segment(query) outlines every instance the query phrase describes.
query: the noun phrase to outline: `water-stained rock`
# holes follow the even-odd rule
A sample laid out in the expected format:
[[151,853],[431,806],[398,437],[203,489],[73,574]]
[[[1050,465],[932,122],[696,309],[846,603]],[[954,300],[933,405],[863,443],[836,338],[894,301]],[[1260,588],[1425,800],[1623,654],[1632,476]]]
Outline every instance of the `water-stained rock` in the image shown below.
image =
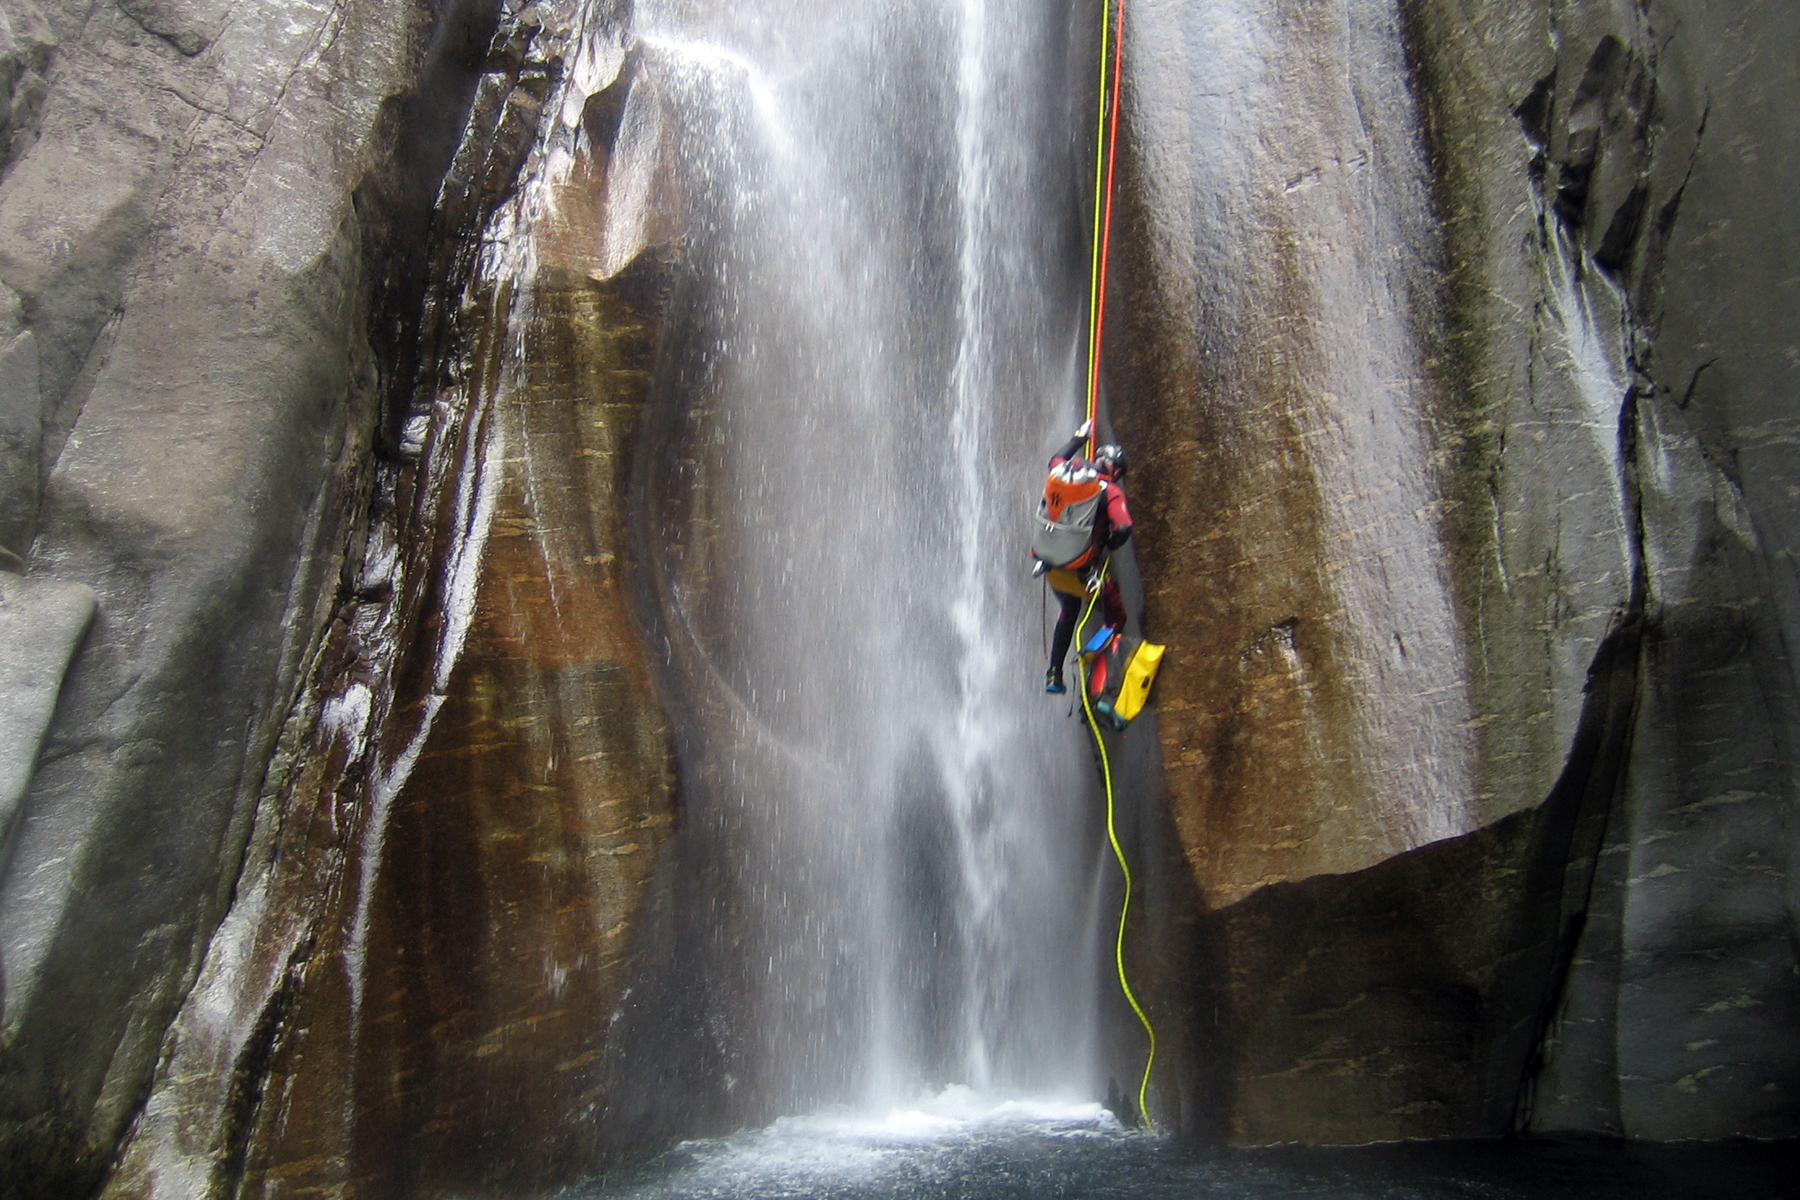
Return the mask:
[[[1777,111],[1795,100],[1792,72],[1758,48],[1791,39],[1790,20],[1744,7],[1379,4],[1317,1],[1225,14],[1145,15],[1133,133],[1134,232],[1123,295],[1130,343],[1115,384],[1122,428],[1147,446],[1137,487],[1150,631],[1171,642],[1158,704],[1172,819],[1204,907],[1185,953],[1193,1047],[1181,1108],[1199,1125],[1248,1142],[1586,1128],[1643,1136],[1791,1135],[1796,1061],[1791,839],[1781,822],[1792,801],[1791,469],[1772,449],[1789,435],[1775,396],[1792,393],[1793,316],[1772,263],[1796,234],[1789,206],[1759,202],[1752,180],[1793,179],[1800,155]],[[1517,831],[1550,828],[1590,727],[1599,676],[1617,691],[1608,774],[1590,789],[1593,851]],[[1398,671],[1423,628],[1461,719],[1382,720],[1402,672],[1378,670],[1370,614],[1391,614]],[[1479,830],[1343,875],[1402,848],[1421,800],[1368,772],[1386,744],[1431,784],[1424,802]],[[1409,538],[1421,538],[1452,616],[1422,627],[1401,586]],[[1413,418],[1391,463],[1367,462],[1347,433],[1392,403]],[[1337,485],[1394,471],[1427,486],[1409,517],[1381,518],[1386,489]],[[1372,375],[1319,350],[1347,323],[1369,356],[1412,364]],[[1391,30],[1412,86],[1395,100],[1378,52]],[[1427,201],[1420,226],[1381,213],[1414,179]],[[1378,588],[1353,587],[1359,529],[1382,567]],[[1560,907],[1518,887],[1566,871]]]
[[[367,463],[378,383],[367,323],[398,205],[364,185],[386,159],[416,150],[407,94],[446,59],[464,55],[461,32],[481,6],[241,4],[188,55],[112,4],[42,6],[8,1],[0,57],[12,86],[0,211],[0,278],[8,287],[0,389],[0,541],[32,587],[94,597],[95,619],[59,688],[54,716],[8,834],[0,910],[6,1010],[0,1032],[0,1176],[9,1195],[78,1195],[94,1186],[143,1100],[172,1018],[234,893],[266,772],[327,620]],[[219,5],[158,4],[158,13],[224,16]],[[63,625],[48,618],[24,635],[55,645]],[[430,98],[457,109],[454,86]]]
[[1146,51],[1126,60],[1137,89],[1132,118],[1131,224],[1115,303],[1125,330],[1114,348],[1114,418],[1137,458],[1133,497],[1140,515],[1148,629],[1181,631],[1159,687],[1159,717],[1174,813],[1204,895],[1219,904],[1275,881],[1354,869],[1479,825],[1471,749],[1479,735],[1463,683],[1469,667],[1436,525],[1435,444],[1430,423],[1433,296],[1429,287],[1438,234],[1426,217],[1427,182],[1417,160],[1417,121],[1392,16],[1379,4],[1286,3],[1248,14],[1145,12],[1135,26]]
[[[239,893],[168,1041],[168,1058],[107,1196],[346,1194],[395,1197],[560,1182],[589,1168],[601,1152],[608,1020],[632,972],[641,897],[674,820],[670,742],[636,623],[624,505],[660,313],[662,259],[652,252],[616,279],[598,279],[519,223],[545,203],[579,210],[608,176],[556,160],[579,115],[585,89],[602,86],[563,56],[580,33],[605,45],[610,27],[583,28],[573,9],[535,10],[496,39],[421,254],[429,276],[412,352],[417,375],[388,398],[387,447],[349,556],[353,566],[278,762],[281,786],[260,811]],[[519,238],[498,253],[482,253],[496,224]]]
[[[377,749],[364,777],[346,770],[329,791],[308,780],[289,800],[298,815],[321,803],[356,811],[353,836],[336,844],[344,890],[310,927],[311,944],[264,1003],[281,1028],[267,1048],[268,1091],[239,1120],[245,1194],[275,1196],[332,1186],[366,1196],[432,1194],[491,1181],[554,1183],[589,1168],[603,1143],[601,1069],[613,1007],[631,973],[639,903],[673,819],[668,733],[649,683],[631,607],[621,507],[654,324],[586,275],[543,276],[533,293],[520,378],[497,394],[478,429],[485,444],[465,486],[489,494],[485,538],[473,548],[446,537],[415,626],[419,642],[395,648],[387,758]],[[450,675],[419,693],[410,690],[445,648],[433,632],[467,623]],[[338,676],[321,725],[367,701],[355,667]],[[296,915],[273,905],[263,919],[278,930]],[[393,737],[413,739],[393,756]]]

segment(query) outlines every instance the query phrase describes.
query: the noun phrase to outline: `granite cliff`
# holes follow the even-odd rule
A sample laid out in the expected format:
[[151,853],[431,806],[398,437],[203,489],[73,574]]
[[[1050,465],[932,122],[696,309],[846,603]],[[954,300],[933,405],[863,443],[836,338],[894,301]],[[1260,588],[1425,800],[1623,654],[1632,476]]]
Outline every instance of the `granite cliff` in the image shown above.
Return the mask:
[[1235,24],[1213,8],[1141,14],[1126,364],[1119,366],[1120,427],[1148,451],[1138,490],[1149,627],[1172,642],[1158,712],[1176,871],[1166,907],[1170,1013],[1187,1016],[1195,1049],[1180,1111],[1238,1141],[1339,1140],[1576,1129],[1654,1138],[1794,1135],[1800,1052],[1792,872],[1792,490],[1786,465],[1794,330],[1781,267],[1797,228],[1785,206],[1759,216],[1750,193],[1795,169],[1793,133],[1769,117],[1795,100],[1790,18],[1753,5],[1271,3]]

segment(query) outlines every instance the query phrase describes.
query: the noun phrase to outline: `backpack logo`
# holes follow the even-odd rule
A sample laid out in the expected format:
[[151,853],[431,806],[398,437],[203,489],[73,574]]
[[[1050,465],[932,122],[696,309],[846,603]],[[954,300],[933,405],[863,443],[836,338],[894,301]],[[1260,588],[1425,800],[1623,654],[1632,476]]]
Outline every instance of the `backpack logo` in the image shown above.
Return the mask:
[[1104,491],[1104,483],[1097,470],[1077,457],[1059,464],[1049,472],[1038,510],[1032,549],[1033,555],[1053,568],[1066,568],[1084,565],[1091,556],[1094,531]]

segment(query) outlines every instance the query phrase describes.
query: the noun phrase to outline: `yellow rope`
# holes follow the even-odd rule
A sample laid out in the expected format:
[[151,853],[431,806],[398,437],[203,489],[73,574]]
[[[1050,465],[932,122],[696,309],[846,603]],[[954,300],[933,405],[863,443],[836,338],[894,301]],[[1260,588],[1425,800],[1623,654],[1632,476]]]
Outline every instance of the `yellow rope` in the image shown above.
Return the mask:
[[[1112,49],[1109,4],[1103,0],[1096,129],[1096,143],[1086,391],[1086,405],[1089,434],[1086,442],[1090,456],[1097,439],[1098,359],[1100,346],[1101,282],[1105,238],[1102,224],[1107,178],[1107,106],[1109,82],[1109,53]],[[1153,1125],[1147,1107],[1147,1089],[1155,1059],[1156,1037],[1153,1027],[1130,986],[1124,958],[1124,940],[1134,884],[1126,856],[1116,834],[1115,801],[1109,758],[1088,692],[1086,664],[1081,659],[1082,633],[1100,596],[1096,588],[1076,628],[1077,662],[1083,709],[1100,758],[1105,791],[1108,838],[1124,878],[1124,892],[1115,945],[1115,960],[1121,989],[1144,1028],[1149,1040],[1149,1050],[1138,1090],[1138,1111],[1147,1129]],[[1100,585],[1105,585],[1107,565],[1101,564]],[[1122,37],[1123,12],[1119,13]]]
[[1110,29],[1106,6],[1102,3],[1102,39],[1100,55],[1096,153],[1095,157],[1094,210],[1091,265],[1087,372],[1085,379],[1087,398],[1087,416],[1090,426],[1088,449],[1091,454],[1097,434],[1093,427],[1097,414],[1097,389],[1093,386],[1098,352],[1099,284],[1102,247],[1103,169],[1105,158],[1106,112]]
[[1149,1048],[1138,1092],[1138,1112],[1147,1129],[1154,1127],[1147,1106],[1147,1090],[1156,1054],[1156,1036],[1152,1023],[1139,1003],[1129,982],[1123,953],[1128,916],[1133,890],[1133,881],[1126,856],[1116,835],[1114,790],[1106,746],[1091,704],[1087,683],[1087,671],[1078,648],[1083,645],[1083,631],[1099,599],[1100,589],[1104,587],[1109,564],[1103,564],[1100,571],[1100,587],[1095,589],[1076,628],[1077,670],[1084,712],[1100,758],[1106,799],[1106,817],[1108,838],[1124,878],[1124,891],[1115,944],[1115,961],[1122,991],[1147,1033]]

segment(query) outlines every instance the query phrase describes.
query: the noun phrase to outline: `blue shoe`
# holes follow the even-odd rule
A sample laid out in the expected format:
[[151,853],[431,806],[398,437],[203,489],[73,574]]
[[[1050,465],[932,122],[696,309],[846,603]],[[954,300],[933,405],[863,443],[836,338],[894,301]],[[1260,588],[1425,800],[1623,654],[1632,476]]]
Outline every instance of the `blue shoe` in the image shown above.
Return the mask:
[[1093,707],[1103,723],[1107,725],[1116,732],[1122,732],[1126,727],[1128,723],[1115,712],[1110,702],[1104,699],[1094,702]]
[[1055,667],[1050,667],[1046,674],[1045,693],[1059,695],[1066,694],[1066,688],[1060,670]]
[[1101,626],[1090,638],[1082,650],[1082,654],[1096,654],[1106,650],[1113,638],[1118,634],[1118,630],[1111,626]]

